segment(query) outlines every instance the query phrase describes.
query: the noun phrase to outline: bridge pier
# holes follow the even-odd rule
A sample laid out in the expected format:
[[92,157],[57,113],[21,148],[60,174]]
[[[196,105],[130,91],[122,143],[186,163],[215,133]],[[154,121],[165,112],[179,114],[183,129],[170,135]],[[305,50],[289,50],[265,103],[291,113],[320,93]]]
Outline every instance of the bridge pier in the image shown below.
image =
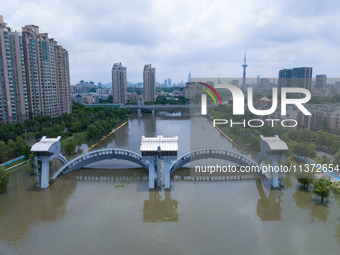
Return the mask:
[[[41,140],[33,145],[31,149],[34,155],[34,170],[36,182],[36,186],[42,188],[47,188],[49,185],[49,163],[54,159],[60,160],[63,164],[68,163],[66,159],[60,152],[61,146],[60,141],[61,137],[53,138],[48,138],[44,135]],[[41,161],[41,174],[39,171],[39,161]]]
[[169,161],[165,161],[164,164],[164,188],[166,189],[170,189],[171,185],[170,184],[170,163]]
[[170,170],[172,161],[176,160],[178,158],[174,157],[163,157],[164,163],[163,173],[164,177],[164,188],[166,189],[170,189],[171,185],[170,176],[171,175]]
[[137,112],[137,114],[138,118],[142,117],[142,111],[140,107],[138,107]]
[[154,160],[150,159],[146,160],[149,162],[149,189],[154,189],[155,187],[155,175],[156,177],[155,170],[155,164]]
[[[276,135],[273,137],[265,137],[261,135],[261,140],[260,145],[261,151],[256,161],[259,165],[263,159],[269,159],[271,162],[270,176],[271,180],[271,184],[272,188],[280,188],[283,184],[283,174],[281,170],[281,166],[284,166],[285,161],[285,157],[288,150],[287,144],[283,141]],[[281,160],[281,164],[279,167],[278,161]],[[280,180],[279,179],[279,173],[281,173]]]
[[273,168],[273,171],[271,173],[271,186],[274,188],[280,188],[279,181],[279,173],[280,172],[276,171],[278,165],[278,161],[276,158],[271,160],[271,164]]
[[49,158],[42,158],[41,162],[42,164],[41,170],[41,174],[40,187],[43,188],[47,188],[49,185],[49,162],[50,162]]

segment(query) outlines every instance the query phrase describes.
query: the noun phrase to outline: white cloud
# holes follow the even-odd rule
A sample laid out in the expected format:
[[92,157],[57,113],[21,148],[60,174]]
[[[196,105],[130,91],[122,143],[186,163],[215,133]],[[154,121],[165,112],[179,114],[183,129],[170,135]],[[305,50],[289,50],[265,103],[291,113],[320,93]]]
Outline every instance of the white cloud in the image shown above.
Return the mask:
[[283,1],[252,1],[248,0],[232,1],[174,0],[170,1],[156,0],[152,1],[66,0],[47,0],[35,1],[1,0],[4,19],[13,29],[20,30],[25,24],[34,24],[39,26],[41,32],[47,32],[70,52],[71,80],[73,84],[81,79],[106,82],[110,81],[112,64],[119,61],[128,68],[128,80],[135,82],[141,81],[143,65],[150,63],[156,67],[157,80],[161,82],[170,76],[175,83],[186,79],[190,69],[194,78],[199,76],[240,77],[242,73],[243,52],[247,49],[248,63],[248,76],[256,77],[256,75],[276,77],[279,69],[300,66],[314,66],[314,74],[325,73],[332,77],[339,77],[338,67],[340,34],[336,25],[340,22],[338,1]]

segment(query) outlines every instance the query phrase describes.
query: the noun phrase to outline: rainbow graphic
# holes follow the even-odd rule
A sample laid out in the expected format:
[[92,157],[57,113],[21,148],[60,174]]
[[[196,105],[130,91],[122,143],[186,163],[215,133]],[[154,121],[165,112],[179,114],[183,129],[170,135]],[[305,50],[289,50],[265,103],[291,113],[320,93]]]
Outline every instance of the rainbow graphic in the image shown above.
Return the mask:
[[[222,107],[222,102],[220,97],[216,90],[211,86],[207,84],[202,82],[198,82],[199,84],[204,86],[210,89],[217,97]],[[215,99],[211,92],[206,89],[202,88],[200,88],[200,89],[208,94],[213,100],[215,104],[216,107],[217,105],[216,101]]]

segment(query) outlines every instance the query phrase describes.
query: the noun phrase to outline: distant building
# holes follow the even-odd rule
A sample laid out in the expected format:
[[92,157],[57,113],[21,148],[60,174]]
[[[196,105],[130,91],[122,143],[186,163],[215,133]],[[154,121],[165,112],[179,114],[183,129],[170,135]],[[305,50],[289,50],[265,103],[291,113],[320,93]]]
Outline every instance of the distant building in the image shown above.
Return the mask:
[[231,84],[235,86],[239,87],[239,80],[238,80],[235,79],[231,81]]
[[340,133],[340,104],[306,104],[306,108],[313,114],[309,116],[302,114],[299,110],[297,113],[297,119],[296,119],[301,127],[310,129],[314,131],[322,129],[323,130],[327,130],[333,133],[338,134]]
[[113,98],[113,103],[124,104],[127,102],[127,76],[126,67],[123,67],[121,63],[116,63],[113,65],[112,72],[112,78]]
[[283,87],[296,87],[303,88],[307,89],[311,91],[312,73],[312,67],[296,67],[298,68],[288,69],[283,69],[279,71],[279,75],[278,86],[279,90]]
[[271,88],[270,79],[266,78],[260,78],[260,87],[261,91],[267,91],[271,90]]
[[188,80],[189,84],[191,81],[191,73],[189,69]]
[[29,118],[27,91],[25,69],[23,51],[23,46],[21,33],[12,30],[6,26],[7,24],[3,22],[3,18],[0,14],[0,25],[1,29],[0,34],[0,107],[0,123],[17,123],[25,120]]
[[156,97],[156,86],[155,88],[156,80],[156,73],[155,68],[151,66],[151,64],[144,66],[143,74],[144,94],[144,101],[147,102],[154,102]]
[[167,79],[164,79],[164,87],[167,87]]
[[181,95],[182,96],[188,99],[194,99],[194,98],[196,94],[196,89],[197,87],[195,82],[187,82],[185,86],[182,89],[180,93]]
[[316,81],[315,85],[316,89],[320,90],[325,89],[326,85],[327,75],[316,75]]
[[279,71],[278,82],[278,86],[279,92],[282,87],[292,87],[292,69],[283,69]]
[[168,78],[168,87],[171,87],[172,85],[172,83],[171,78]]
[[311,91],[312,72],[312,67],[299,67],[297,68],[293,68],[292,73],[292,77],[293,87],[305,88]]

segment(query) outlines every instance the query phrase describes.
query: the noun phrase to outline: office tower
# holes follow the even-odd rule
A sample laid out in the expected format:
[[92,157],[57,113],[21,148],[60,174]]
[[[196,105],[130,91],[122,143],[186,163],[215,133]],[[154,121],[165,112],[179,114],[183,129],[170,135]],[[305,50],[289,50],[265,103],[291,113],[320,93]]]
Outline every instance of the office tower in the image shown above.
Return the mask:
[[34,25],[27,25],[22,28],[23,38],[24,57],[25,61],[26,79],[28,94],[29,112],[30,118],[41,115],[47,115],[51,117],[60,116],[65,113],[71,113],[72,106],[71,105],[70,84],[69,61],[68,52],[53,39],[48,38],[48,33],[39,33],[39,27]]
[[167,79],[164,79],[164,87],[167,87]]
[[282,87],[294,87],[305,88],[309,90],[311,90],[312,71],[312,67],[296,67],[298,68],[288,69],[283,69],[279,71],[279,76],[278,84],[279,92]]
[[172,83],[171,78],[168,78],[168,87],[171,87],[172,85]]
[[0,14],[0,24],[1,28],[0,35],[0,123],[17,123],[23,121],[29,117],[26,81],[25,74],[23,50],[22,38],[21,33],[12,30],[3,22],[3,18]]
[[246,63],[246,53],[245,51],[244,58],[244,64],[242,65],[243,69],[243,76],[242,85],[241,89],[247,89],[245,88],[246,82],[246,69],[248,65]]
[[325,89],[327,77],[327,75],[316,75],[316,89]]
[[156,91],[154,90],[156,89],[155,86],[156,81],[155,80],[155,68],[151,66],[151,64],[144,66],[143,76],[144,92],[144,101],[147,102],[154,102],[155,100]]
[[112,78],[113,98],[113,103],[118,104],[125,104],[127,101],[127,76],[126,67],[123,67],[121,63],[116,63],[113,65],[112,72]]
[[191,81],[191,73],[189,69],[188,80],[189,84]]

